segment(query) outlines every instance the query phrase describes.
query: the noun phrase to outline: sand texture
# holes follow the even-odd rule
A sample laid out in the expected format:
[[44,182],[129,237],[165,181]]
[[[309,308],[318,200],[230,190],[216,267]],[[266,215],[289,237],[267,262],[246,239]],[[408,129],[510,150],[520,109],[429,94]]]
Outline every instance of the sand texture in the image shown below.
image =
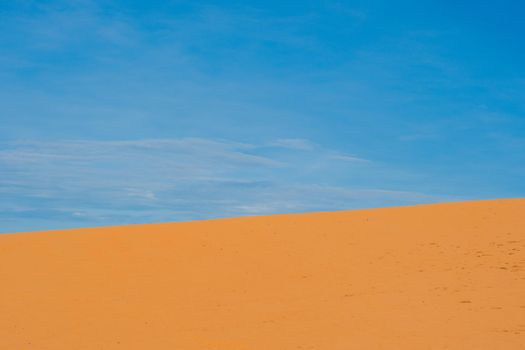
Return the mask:
[[525,199],[440,204],[370,210],[228,219],[196,222],[129,226],[0,235],[0,350],[135,350],[292,350],[442,349],[497,350],[525,349]]

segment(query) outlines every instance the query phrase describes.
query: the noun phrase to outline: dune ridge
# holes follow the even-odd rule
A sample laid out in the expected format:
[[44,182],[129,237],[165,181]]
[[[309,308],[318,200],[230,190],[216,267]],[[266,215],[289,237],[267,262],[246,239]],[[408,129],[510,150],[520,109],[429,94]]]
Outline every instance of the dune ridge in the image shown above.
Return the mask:
[[112,227],[0,235],[0,350],[36,349],[43,350],[145,349],[232,350],[305,349],[525,349],[525,199],[508,199],[364,210],[224,219],[205,221]]

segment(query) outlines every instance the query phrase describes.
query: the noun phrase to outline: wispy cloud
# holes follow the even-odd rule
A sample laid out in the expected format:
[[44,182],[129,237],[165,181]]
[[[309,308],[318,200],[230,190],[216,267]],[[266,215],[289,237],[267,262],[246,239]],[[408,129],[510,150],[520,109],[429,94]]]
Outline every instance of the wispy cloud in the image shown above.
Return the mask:
[[312,143],[308,140],[297,138],[291,138],[289,139],[279,139],[274,141],[270,143],[270,146],[277,147],[293,149],[302,150],[310,150],[314,148],[315,147],[313,143]]
[[[197,138],[112,141],[71,140],[67,141],[21,141],[6,143],[0,149],[0,193],[4,200],[0,204],[1,220],[0,232],[52,228],[198,219],[245,215],[344,209],[357,207],[432,202],[446,197],[427,195],[421,193],[369,188],[353,188],[329,183],[325,172],[331,170],[329,165],[317,170],[311,168],[312,159],[319,161],[334,159],[333,151],[313,147],[311,141],[295,139],[278,140],[257,144]],[[316,171],[325,173],[323,183],[316,181]],[[279,152],[267,152],[269,144],[278,146]],[[310,177],[300,177],[310,171]]]
[[369,160],[357,157],[352,155],[342,154],[334,154],[330,156],[331,159],[348,162],[369,162]]

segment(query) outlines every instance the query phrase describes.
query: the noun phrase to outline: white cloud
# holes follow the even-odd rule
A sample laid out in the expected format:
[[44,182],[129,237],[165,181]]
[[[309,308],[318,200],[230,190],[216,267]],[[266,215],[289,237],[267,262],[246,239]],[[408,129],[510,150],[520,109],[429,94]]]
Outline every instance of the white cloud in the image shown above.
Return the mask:
[[[219,140],[192,138],[107,141],[74,140],[64,141],[21,141],[5,144],[0,147],[0,190],[3,200],[0,204],[0,232],[56,228],[199,219],[294,212],[318,211],[432,202],[450,198],[413,192],[352,187],[339,183],[331,176],[336,174],[324,160],[336,159],[352,162],[361,158],[346,156],[318,147],[306,158],[296,147],[313,144],[307,140],[289,139],[284,144],[291,147],[278,147],[279,152],[272,151],[271,156],[265,155],[269,143],[250,144]],[[318,169],[311,165],[312,160],[327,165]],[[339,164],[337,172],[346,171],[351,177],[353,166],[343,171]]]
[[369,160],[354,156],[350,155],[342,154],[336,154],[328,156],[330,159],[348,162],[370,162]]
[[291,138],[287,139],[279,139],[274,141],[270,143],[270,146],[276,147],[293,149],[298,150],[310,150],[314,149],[314,144],[309,141],[309,140],[298,138]]

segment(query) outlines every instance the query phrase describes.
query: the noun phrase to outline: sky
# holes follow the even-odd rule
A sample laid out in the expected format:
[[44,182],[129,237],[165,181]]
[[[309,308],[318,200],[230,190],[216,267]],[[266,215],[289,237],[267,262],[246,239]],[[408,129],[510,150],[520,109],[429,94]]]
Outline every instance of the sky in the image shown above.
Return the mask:
[[226,217],[366,208],[466,200],[525,197],[525,12],[525,4],[520,1],[377,0],[361,1],[291,1],[50,0],[15,0],[0,2],[0,233],[126,224],[196,220]]

